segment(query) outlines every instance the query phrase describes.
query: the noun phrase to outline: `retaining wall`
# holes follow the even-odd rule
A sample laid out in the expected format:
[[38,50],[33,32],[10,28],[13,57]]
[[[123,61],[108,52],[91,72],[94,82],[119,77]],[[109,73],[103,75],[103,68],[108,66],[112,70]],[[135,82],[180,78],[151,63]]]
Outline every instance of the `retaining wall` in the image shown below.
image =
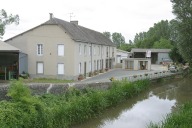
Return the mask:
[[[106,82],[104,83],[97,83],[81,84],[76,84],[72,83],[66,84],[47,84],[49,83],[41,84],[37,83],[31,84],[27,84],[30,88],[32,92],[33,95],[41,95],[47,93],[56,94],[60,94],[65,93],[68,89],[70,87],[74,87],[78,89],[91,88],[106,90],[107,89],[112,85],[112,82]],[[8,99],[10,98],[6,96],[8,89],[9,85],[0,85],[0,100]]]
[[[99,89],[105,90],[111,87],[112,83],[113,82],[103,82],[101,83],[83,83],[79,84],[77,83],[59,84],[46,83],[42,84],[39,83],[27,84],[30,88],[32,92],[33,95],[41,95],[47,93],[56,94],[60,94],[65,93],[68,89],[70,87],[74,87],[78,89],[90,88]],[[177,78],[179,75],[181,78],[182,74],[183,73],[179,73],[175,74],[169,74],[161,75],[163,74],[157,75],[157,74],[152,77],[149,74],[148,77],[132,78],[128,78],[128,80],[133,82],[133,81],[145,79],[149,79],[154,82],[158,80],[164,78],[162,79],[173,78]],[[7,92],[9,86],[1,84],[0,87],[0,100],[7,99],[9,99],[10,98],[6,96]]]

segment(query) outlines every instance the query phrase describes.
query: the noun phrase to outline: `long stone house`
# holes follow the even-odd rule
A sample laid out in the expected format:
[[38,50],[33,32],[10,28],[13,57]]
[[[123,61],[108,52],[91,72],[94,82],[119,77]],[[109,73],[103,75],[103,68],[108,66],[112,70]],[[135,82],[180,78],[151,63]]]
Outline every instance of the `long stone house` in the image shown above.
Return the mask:
[[44,23],[9,39],[5,41],[5,42],[14,46],[19,49],[24,53],[28,55],[24,58],[28,61],[23,61],[28,68],[19,68],[20,73],[25,72],[29,73],[31,78],[37,78],[41,77],[46,78],[69,79],[76,79],[81,74],[88,77],[88,73],[93,72],[97,70],[108,69],[114,68],[116,63],[116,47],[112,41],[107,38],[101,33],[78,25],[78,21],[74,21],[68,22],[54,17],[50,14],[50,19]]

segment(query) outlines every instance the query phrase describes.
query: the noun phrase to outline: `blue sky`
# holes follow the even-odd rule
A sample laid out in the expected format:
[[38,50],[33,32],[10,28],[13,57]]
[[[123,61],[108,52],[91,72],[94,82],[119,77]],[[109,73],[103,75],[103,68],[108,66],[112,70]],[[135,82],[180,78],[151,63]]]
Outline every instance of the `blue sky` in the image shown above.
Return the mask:
[[5,0],[0,3],[0,9],[5,9],[9,15],[10,13],[14,14],[18,14],[20,17],[20,23],[18,26],[12,25],[7,26],[5,35],[3,37],[3,41],[11,37],[29,29],[38,25],[48,20],[49,20],[49,13],[53,13],[56,18],[62,19],[66,21],[70,21],[70,13],[73,13],[71,19],[72,20],[79,20],[79,25],[101,32],[108,31],[112,33],[117,32],[121,33],[125,38],[127,42],[134,39],[135,34],[141,32],[146,31],[156,23],[162,20],[170,20],[174,18],[174,16],[172,13],[172,3],[168,0],[30,0],[32,1],[26,0],[19,0],[15,1],[11,0]]

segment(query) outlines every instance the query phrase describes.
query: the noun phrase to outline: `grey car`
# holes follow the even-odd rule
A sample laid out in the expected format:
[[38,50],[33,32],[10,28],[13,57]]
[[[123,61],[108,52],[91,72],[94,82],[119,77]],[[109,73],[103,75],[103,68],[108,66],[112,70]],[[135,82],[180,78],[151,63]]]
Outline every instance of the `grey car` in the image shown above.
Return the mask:
[[174,65],[173,65],[169,67],[170,72],[178,72],[178,70],[176,66]]

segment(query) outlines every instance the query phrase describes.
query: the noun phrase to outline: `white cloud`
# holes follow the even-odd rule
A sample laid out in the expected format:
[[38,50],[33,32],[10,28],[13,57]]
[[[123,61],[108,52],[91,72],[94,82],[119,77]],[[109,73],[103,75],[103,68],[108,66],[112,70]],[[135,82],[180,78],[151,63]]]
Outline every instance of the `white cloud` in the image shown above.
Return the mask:
[[127,43],[129,39],[133,39],[135,34],[143,31],[147,31],[153,24],[166,19],[170,20],[174,18],[172,12],[172,6],[170,0],[96,0],[92,1],[88,0],[37,0],[29,1],[23,0],[13,1],[11,0],[1,1],[0,9],[5,9],[8,13],[17,14],[20,16],[20,24],[17,26],[12,25],[7,27],[6,32],[4,39],[10,38],[11,37],[46,21],[49,19],[49,13],[53,12],[55,17],[68,21],[70,20],[69,13],[73,12],[72,20],[78,20],[80,25],[101,32],[105,31],[114,32],[120,32],[124,36],[125,36]]

